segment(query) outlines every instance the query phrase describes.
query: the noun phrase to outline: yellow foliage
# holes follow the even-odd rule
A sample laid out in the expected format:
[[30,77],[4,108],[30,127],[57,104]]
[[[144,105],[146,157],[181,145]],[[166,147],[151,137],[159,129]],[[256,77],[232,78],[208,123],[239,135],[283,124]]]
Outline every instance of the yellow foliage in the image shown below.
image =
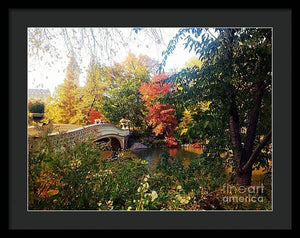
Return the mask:
[[182,135],[186,133],[187,133],[188,129],[189,128],[185,128],[181,130],[180,135]]
[[186,133],[187,133],[188,129],[188,126],[189,128],[191,122],[193,121],[192,114],[193,114],[190,110],[186,109],[185,110],[183,114],[183,117],[178,127],[180,131],[180,135],[182,135]]
[[192,68],[194,66],[199,66],[197,67],[201,68],[203,64],[203,61],[200,60],[196,57],[193,57],[187,61],[185,65],[185,68]]
[[206,102],[200,102],[198,103],[201,110],[204,111],[210,110],[209,109],[209,107],[211,103],[210,101]]
[[222,153],[220,155],[221,158],[225,158],[227,154],[226,152]]

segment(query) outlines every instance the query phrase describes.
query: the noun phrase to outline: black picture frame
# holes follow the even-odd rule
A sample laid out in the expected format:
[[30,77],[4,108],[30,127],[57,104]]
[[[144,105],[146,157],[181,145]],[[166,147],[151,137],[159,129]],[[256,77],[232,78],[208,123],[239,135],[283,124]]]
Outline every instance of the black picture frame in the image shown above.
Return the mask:
[[[292,212],[291,195],[292,183],[291,118],[292,54],[292,13],[291,9],[20,9],[14,8],[8,10],[9,30],[8,46],[9,54],[9,79],[8,83],[9,113],[9,146],[8,167],[9,189],[9,202],[8,206],[9,224],[9,229],[152,229],[291,229],[291,216]],[[273,31],[273,169],[273,211],[256,211],[248,212],[234,211],[190,212],[186,211],[164,212],[157,211],[139,212],[95,212],[57,211],[33,212],[27,210],[27,99],[27,27],[43,27],[49,27],[132,27],[179,27],[183,26],[212,27],[272,27]]]

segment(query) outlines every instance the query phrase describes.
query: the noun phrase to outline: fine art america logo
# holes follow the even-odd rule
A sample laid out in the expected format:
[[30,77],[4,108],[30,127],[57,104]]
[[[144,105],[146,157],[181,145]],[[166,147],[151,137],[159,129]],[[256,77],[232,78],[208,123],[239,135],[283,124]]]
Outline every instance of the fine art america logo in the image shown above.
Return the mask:
[[246,202],[244,203],[255,202],[263,202],[263,197],[264,187],[262,183],[261,186],[247,186],[249,187],[243,186],[236,186],[225,184],[223,186],[223,193],[227,195],[223,197],[223,202],[226,203],[237,202],[241,203]]

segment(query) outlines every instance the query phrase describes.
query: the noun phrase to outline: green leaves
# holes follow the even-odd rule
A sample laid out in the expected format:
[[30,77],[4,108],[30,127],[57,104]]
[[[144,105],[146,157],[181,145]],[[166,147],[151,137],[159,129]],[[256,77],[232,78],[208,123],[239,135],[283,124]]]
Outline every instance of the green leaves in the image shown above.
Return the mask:
[[145,56],[143,57],[141,56],[137,57],[133,54],[129,54],[126,60],[121,64],[116,64],[112,67],[108,67],[105,69],[104,76],[108,90],[106,91],[104,99],[101,103],[103,104],[103,113],[108,120],[109,121],[114,124],[118,124],[121,119],[123,118],[130,119],[132,127],[145,127],[144,115],[146,110],[144,104],[140,98],[140,94],[138,90],[142,82],[146,82],[149,81],[149,77],[150,71],[147,63],[150,59]]
[[[179,40],[184,40],[184,45],[187,50],[194,50],[199,56],[203,63],[200,68],[195,67],[184,69],[168,78],[168,81],[173,83],[179,90],[173,90],[172,94],[161,100],[164,102],[168,102],[176,107],[176,116],[180,122],[185,108],[192,108],[201,102],[210,102],[209,111],[203,112],[198,109],[198,113],[193,116],[193,126],[183,133],[176,134],[181,140],[185,140],[181,136],[198,138],[211,140],[206,149],[212,154],[222,151],[226,148],[230,148],[231,144],[229,130],[228,111],[231,100],[231,95],[234,95],[237,106],[240,124],[240,128],[248,126],[250,113],[254,106],[257,94],[256,83],[261,81],[266,87],[264,94],[262,106],[257,110],[261,111],[257,126],[257,137],[266,133],[271,129],[271,61],[271,29],[255,28],[232,29],[226,28],[216,28],[213,35],[207,27],[197,32],[197,28],[185,28],[180,30],[169,44],[170,48],[167,49],[164,55],[166,60],[167,56],[172,53]],[[178,36],[185,36],[183,39]]]
[[203,128],[205,129],[209,124],[210,122],[209,121],[205,121]]

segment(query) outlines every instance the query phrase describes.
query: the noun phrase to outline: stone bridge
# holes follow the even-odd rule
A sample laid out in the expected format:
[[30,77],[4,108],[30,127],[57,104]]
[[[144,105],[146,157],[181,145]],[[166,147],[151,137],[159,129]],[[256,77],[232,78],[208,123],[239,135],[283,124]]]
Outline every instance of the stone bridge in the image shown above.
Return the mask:
[[71,130],[62,133],[56,132],[47,135],[55,141],[62,142],[71,142],[87,140],[92,140],[93,142],[104,141],[110,142],[114,150],[115,149],[123,149],[121,150],[127,149],[127,145],[129,133],[128,127],[119,128],[114,125],[106,123],[101,124],[94,124],[85,126]]

